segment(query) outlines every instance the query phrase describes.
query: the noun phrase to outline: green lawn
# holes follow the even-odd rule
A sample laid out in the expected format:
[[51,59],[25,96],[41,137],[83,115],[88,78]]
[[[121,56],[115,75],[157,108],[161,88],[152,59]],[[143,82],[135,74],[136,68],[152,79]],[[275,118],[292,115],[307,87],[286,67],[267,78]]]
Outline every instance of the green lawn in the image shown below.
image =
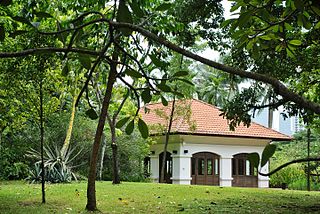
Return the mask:
[[[311,192],[286,190],[262,189],[240,188],[224,188],[208,186],[190,186],[144,183],[124,183],[120,185],[113,185],[109,182],[97,182],[97,193],[98,207],[102,213],[207,213],[320,213],[320,192]],[[41,199],[41,192],[40,185],[31,185],[21,182],[0,182],[0,213],[10,213],[14,214],[25,213],[85,213],[84,209],[86,202],[86,182],[67,184],[61,184],[47,185],[47,204],[43,205],[40,203]]]

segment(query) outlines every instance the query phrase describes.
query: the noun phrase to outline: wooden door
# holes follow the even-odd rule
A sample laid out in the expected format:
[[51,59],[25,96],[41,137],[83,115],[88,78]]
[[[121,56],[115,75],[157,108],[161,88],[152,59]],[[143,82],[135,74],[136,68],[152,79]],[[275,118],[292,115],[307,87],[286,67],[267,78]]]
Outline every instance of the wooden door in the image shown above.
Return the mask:
[[232,160],[232,175],[233,177],[232,186],[245,187],[257,187],[258,185],[258,180],[257,171],[250,163],[250,162],[247,157],[247,154],[244,153],[240,154],[234,155],[234,158]]
[[[171,176],[172,178],[172,159],[171,154],[170,152],[166,152],[166,158],[165,169],[165,173],[164,180],[165,178],[165,183],[172,183]],[[163,156],[163,151],[161,154],[160,152],[159,159],[159,182],[161,177],[161,172]]]
[[205,152],[200,152],[202,153],[197,153],[193,155],[191,162],[191,175],[192,179],[191,183],[193,184],[208,185],[219,185],[219,156],[213,153]]

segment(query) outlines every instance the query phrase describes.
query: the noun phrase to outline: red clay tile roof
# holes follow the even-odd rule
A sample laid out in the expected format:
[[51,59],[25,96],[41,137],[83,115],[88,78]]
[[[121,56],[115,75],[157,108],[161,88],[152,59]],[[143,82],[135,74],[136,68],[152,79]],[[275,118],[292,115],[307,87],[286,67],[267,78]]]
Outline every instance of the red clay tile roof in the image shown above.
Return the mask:
[[[182,134],[202,135],[221,136],[239,137],[260,138],[281,141],[290,141],[292,138],[288,136],[269,128],[263,126],[253,122],[251,124],[248,128],[242,125],[236,127],[235,131],[231,131],[227,120],[220,116],[221,112],[218,108],[214,106],[199,100],[191,99],[193,100],[177,101],[175,106],[190,106],[191,113],[191,117],[177,116],[173,123],[171,133]],[[164,106],[160,103],[146,105],[146,106],[140,109],[140,113],[143,119],[149,126],[159,124],[163,125],[163,126],[167,124],[166,120],[160,117],[156,112],[160,109],[169,116],[172,104],[170,101],[168,106]],[[195,124],[195,129],[190,128],[192,123]],[[145,108],[149,109],[149,113],[145,113]],[[156,131],[151,131],[151,134],[156,134]],[[188,117],[191,123],[187,121]]]

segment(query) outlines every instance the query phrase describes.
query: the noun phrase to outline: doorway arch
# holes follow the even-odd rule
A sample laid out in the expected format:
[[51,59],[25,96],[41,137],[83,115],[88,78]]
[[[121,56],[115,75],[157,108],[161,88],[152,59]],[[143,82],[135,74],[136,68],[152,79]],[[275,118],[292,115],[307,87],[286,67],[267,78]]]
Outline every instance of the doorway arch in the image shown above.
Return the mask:
[[220,156],[214,153],[208,152],[201,152],[193,154],[191,161],[191,175],[192,179],[191,184],[206,185],[219,185],[219,178],[220,166],[219,162]]
[[233,156],[232,163],[232,178],[233,176],[232,186],[245,187],[258,187],[258,180],[257,169],[255,169],[248,159],[248,154],[246,153],[241,153]]

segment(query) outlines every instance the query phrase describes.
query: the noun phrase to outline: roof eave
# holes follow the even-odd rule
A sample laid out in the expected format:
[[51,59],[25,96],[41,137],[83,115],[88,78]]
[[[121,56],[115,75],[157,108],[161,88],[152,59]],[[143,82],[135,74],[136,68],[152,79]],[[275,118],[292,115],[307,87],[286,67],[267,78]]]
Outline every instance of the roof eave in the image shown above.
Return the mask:
[[[294,139],[292,138],[277,138],[267,137],[251,136],[233,135],[216,134],[204,133],[199,133],[181,132],[171,132],[170,135],[185,135],[202,136],[210,136],[221,137],[238,138],[243,138],[260,139],[265,139],[273,141],[290,141]],[[158,133],[154,134],[149,135],[151,136],[162,136],[166,134],[164,133]]]

